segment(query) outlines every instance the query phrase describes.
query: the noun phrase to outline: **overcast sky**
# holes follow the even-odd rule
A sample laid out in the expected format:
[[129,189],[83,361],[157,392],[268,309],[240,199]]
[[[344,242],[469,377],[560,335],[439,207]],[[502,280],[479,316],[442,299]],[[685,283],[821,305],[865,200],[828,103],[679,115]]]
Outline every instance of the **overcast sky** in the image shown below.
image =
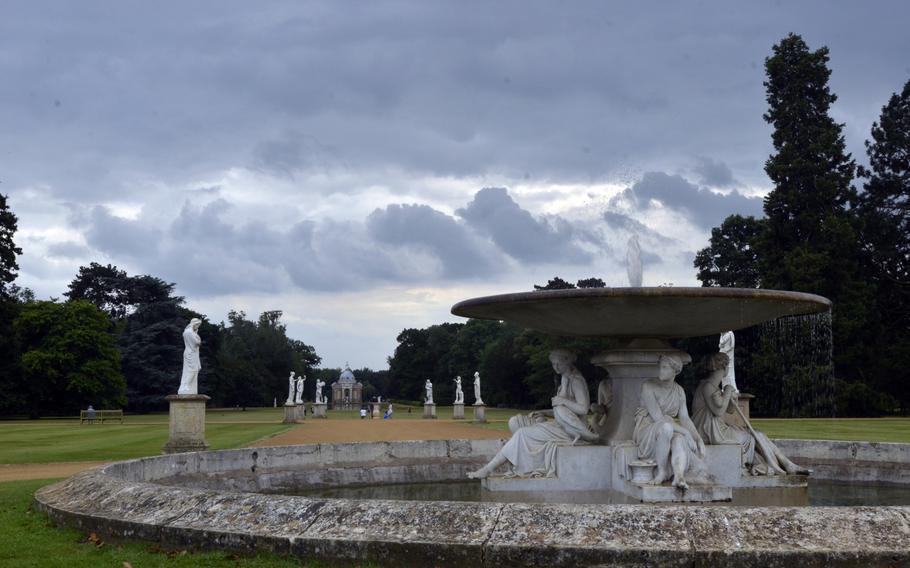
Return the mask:
[[691,262],[713,228],[731,213],[761,215],[761,198],[771,187],[762,167],[771,151],[770,128],[764,121],[763,62],[774,44],[791,31],[801,34],[812,49],[830,47],[835,119],[843,123],[850,152],[864,160],[863,143],[887,98],[910,78],[910,6],[907,2],[454,2],[151,2],[27,1],[0,4],[0,188],[19,217],[20,278],[41,297],[60,297],[80,265],[95,261],[174,281],[190,307],[219,322],[229,310],[283,310],[291,335],[315,346],[327,366],[384,367],[401,329],[452,320],[450,305],[468,297],[529,289],[555,275],[571,280],[597,275],[613,286],[626,285],[625,250],[630,235],[639,234],[645,260],[644,285],[698,285]]

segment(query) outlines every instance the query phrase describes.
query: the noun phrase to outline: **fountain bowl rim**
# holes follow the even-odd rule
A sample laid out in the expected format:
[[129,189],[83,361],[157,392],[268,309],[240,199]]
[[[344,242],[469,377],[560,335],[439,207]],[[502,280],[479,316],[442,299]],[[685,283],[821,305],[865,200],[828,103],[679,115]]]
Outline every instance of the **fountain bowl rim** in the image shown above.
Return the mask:
[[[689,337],[740,329],[785,316],[814,314],[829,311],[833,305],[830,299],[811,293],[766,289],[715,287],[606,287],[594,288],[528,291],[476,297],[463,300],[452,306],[451,313],[461,317],[492,320],[508,321],[536,330],[559,335],[633,337]],[[685,300],[737,303],[741,306],[758,302],[774,314],[763,319],[757,317],[745,318],[742,325],[717,326],[706,333],[578,333],[557,324],[535,325],[533,319],[517,316],[515,310],[562,307],[573,301],[584,302],[588,308],[606,309],[613,305],[625,304],[624,310],[638,310],[643,318],[649,314],[645,313],[652,299],[656,302],[675,302]]]

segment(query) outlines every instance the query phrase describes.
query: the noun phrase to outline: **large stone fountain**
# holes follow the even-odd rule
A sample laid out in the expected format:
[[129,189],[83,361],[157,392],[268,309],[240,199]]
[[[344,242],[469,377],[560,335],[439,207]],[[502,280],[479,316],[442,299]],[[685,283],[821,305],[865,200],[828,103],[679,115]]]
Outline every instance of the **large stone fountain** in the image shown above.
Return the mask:
[[601,493],[603,502],[629,502],[730,501],[735,494],[759,504],[800,504],[806,501],[806,475],[755,476],[745,472],[740,444],[715,444],[706,446],[697,483],[675,484],[654,482],[654,463],[640,460],[639,446],[633,441],[637,410],[642,407],[642,386],[660,377],[662,359],[673,358],[684,365],[692,360],[688,354],[672,347],[667,340],[710,335],[748,327],[781,317],[811,314],[830,310],[831,301],[812,294],[756,289],[645,287],[641,288],[601,288],[539,291],[482,297],[462,301],[454,306],[451,313],[465,317],[506,321],[556,336],[612,337],[622,339],[623,346],[597,355],[590,362],[607,370],[609,378],[599,390],[606,390],[609,408],[597,430],[600,439],[594,443],[560,444],[556,451],[556,474],[533,478],[511,475],[482,475],[484,488],[500,497],[521,500],[530,495],[550,495],[559,500],[571,499],[573,493],[590,500],[592,493]]

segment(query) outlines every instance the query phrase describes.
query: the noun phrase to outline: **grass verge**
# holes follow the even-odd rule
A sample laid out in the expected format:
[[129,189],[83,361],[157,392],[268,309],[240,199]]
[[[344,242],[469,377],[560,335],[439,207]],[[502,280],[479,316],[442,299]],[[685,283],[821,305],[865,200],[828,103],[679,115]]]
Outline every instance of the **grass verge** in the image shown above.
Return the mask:
[[[166,551],[153,544],[137,542],[113,544],[72,529],[59,529],[53,526],[47,517],[31,509],[32,495],[38,488],[56,480],[31,480],[0,484],[0,566],[14,568],[96,568],[100,567],[123,568],[184,568],[196,567],[219,568],[278,568],[308,566],[312,568],[335,566],[351,566],[351,564],[327,564],[316,561],[305,561],[265,554],[248,556],[223,551],[209,552]],[[365,567],[378,565],[356,564]]]

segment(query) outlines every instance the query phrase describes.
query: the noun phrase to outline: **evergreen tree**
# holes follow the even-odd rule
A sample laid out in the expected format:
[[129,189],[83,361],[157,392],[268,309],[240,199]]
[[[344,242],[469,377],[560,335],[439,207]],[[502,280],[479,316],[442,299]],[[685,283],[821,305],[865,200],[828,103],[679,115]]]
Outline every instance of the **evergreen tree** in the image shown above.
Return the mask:
[[18,218],[9,208],[7,202],[7,196],[0,194],[0,297],[5,298],[7,294],[7,286],[15,280],[19,267],[17,263],[17,256],[22,254],[22,249],[16,246],[13,238],[18,226]]
[[811,51],[801,37],[791,34],[773,47],[773,55],[765,61],[767,77],[765,84],[769,109],[764,117],[774,128],[772,139],[775,152],[766,162],[765,170],[775,187],[765,198],[766,227],[757,243],[763,287],[816,293],[828,297],[835,303],[833,324],[837,375],[850,380],[859,380],[868,355],[866,343],[873,290],[865,284],[860,274],[858,234],[848,207],[856,196],[851,184],[856,167],[845,147],[841,126],[827,114],[837,97],[829,90],[828,48]]
[[879,355],[873,358],[874,375],[880,388],[898,400],[904,412],[910,407],[910,80],[899,94],[895,93],[883,108],[880,118],[871,129],[872,141],[866,140],[870,169],[861,168],[861,175],[867,179],[857,207],[862,224],[862,241],[866,255],[868,277],[874,280],[877,288],[876,303],[880,334],[875,343]]

